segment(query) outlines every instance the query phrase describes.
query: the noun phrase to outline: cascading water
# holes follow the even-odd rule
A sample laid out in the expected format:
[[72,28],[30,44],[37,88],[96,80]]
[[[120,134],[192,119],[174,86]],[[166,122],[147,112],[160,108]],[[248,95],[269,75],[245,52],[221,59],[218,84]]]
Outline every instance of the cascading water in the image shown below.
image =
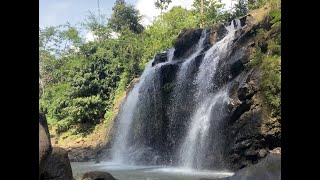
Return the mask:
[[[225,27],[227,32],[223,38],[207,50],[208,44],[209,32],[207,29],[203,30],[199,39],[192,49],[192,53],[185,60],[174,57],[175,48],[172,48],[167,51],[167,62],[158,63],[152,66],[152,61],[148,63],[139,81],[131,90],[121,108],[116,124],[111,151],[111,158],[113,162],[140,165],[166,165],[177,166],[183,168],[204,169],[204,161],[209,153],[213,157],[212,159],[217,163],[221,160],[220,151],[219,126],[225,115],[225,108],[229,101],[228,92],[229,89],[228,84],[218,85],[215,82],[215,77],[219,69],[219,65],[222,60],[228,57],[230,51],[230,46],[234,41],[236,31],[241,28],[239,20],[235,20]],[[208,149],[214,149],[213,153],[208,151]]]
[[[191,118],[191,123],[189,127],[188,133],[180,149],[179,153],[180,166],[187,168],[202,168],[203,161],[205,157],[205,152],[209,146],[207,142],[210,142],[208,138],[208,132],[211,125],[211,129],[216,131],[220,121],[223,119],[224,115],[223,108],[228,102],[228,94],[227,92],[228,88],[224,88],[219,91],[213,91],[215,83],[211,83],[216,73],[217,66],[220,60],[227,57],[229,46],[234,39],[235,32],[240,28],[240,21],[235,21],[225,28],[228,30],[227,35],[221,40],[214,45],[207,51],[199,68],[197,76],[194,82],[196,87],[195,102],[195,110]],[[219,142],[219,137],[213,137],[215,142]],[[219,152],[215,152],[214,156],[219,157]],[[215,143],[210,147],[215,148],[214,145],[219,143]]]
[[168,50],[167,55],[168,62],[171,63],[173,61],[175,48],[172,48]]
[[115,137],[114,143],[111,150],[111,154],[112,160],[113,162],[122,163],[127,161],[127,155],[128,136],[131,125],[133,120],[134,112],[135,112],[138,100],[140,86],[143,84],[146,77],[150,72],[152,68],[151,66],[151,62],[149,62],[146,66],[145,70],[141,76],[141,77],[138,83],[133,87],[132,91],[130,91],[122,107],[121,108],[119,115],[118,125]]

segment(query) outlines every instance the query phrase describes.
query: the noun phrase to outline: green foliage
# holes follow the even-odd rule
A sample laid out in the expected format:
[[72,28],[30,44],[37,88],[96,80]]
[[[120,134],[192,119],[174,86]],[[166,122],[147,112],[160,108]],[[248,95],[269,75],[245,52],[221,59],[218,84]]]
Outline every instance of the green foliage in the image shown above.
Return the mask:
[[171,0],[156,0],[155,4],[154,2],[156,8],[160,9],[161,11],[161,15],[162,13],[162,11],[167,9],[169,4],[173,1]]
[[248,9],[251,10],[259,8],[265,5],[268,0],[248,0]]
[[281,27],[281,10],[280,8],[277,8],[273,9],[270,13],[271,18],[272,18],[271,22],[272,26],[272,28],[280,29]]
[[129,29],[135,33],[139,34],[140,33],[144,30],[144,28],[139,22],[141,18],[140,14],[139,16],[139,11],[135,9],[132,5],[126,5],[126,3],[122,0],[116,0],[115,4],[113,8],[113,13],[111,17],[108,22],[109,27],[114,31],[119,33],[120,32],[124,29],[128,28]]
[[156,19],[151,26],[146,29],[143,34],[143,47],[144,51],[142,56],[142,60],[140,66],[141,69],[144,69],[144,65],[157,53],[165,50],[172,47],[172,43],[176,38],[180,32],[183,28],[192,28],[196,27],[197,21],[196,17],[194,16],[194,12],[185,9],[181,7],[174,7],[160,18]]
[[272,115],[275,116],[281,116],[281,57],[276,55],[274,56],[266,56],[263,60],[261,67],[263,71],[263,76],[261,84],[261,89],[266,100],[272,109]]
[[[195,0],[193,3],[194,10],[193,12],[197,20],[197,25],[199,28],[202,23],[203,27],[211,25],[219,22],[224,21],[224,18],[222,10],[223,5],[220,0]],[[201,1],[203,1],[203,15],[201,12]]]
[[[58,132],[72,131],[77,132],[87,131],[90,126],[93,126],[103,120],[107,109],[113,106],[113,99],[117,94],[116,89],[124,91],[128,83],[134,78],[140,74],[139,64],[143,53],[143,48],[141,43],[142,35],[135,34],[129,27],[122,27],[120,38],[113,38],[109,35],[111,31],[108,26],[101,24],[101,17],[97,17],[91,14],[83,25],[97,37],[95,41],[91,42],[85,42],[78,38],[78,31],[69,25],[66,29],[51,28],[40,35],[42,44],[39,48],[41,52],[40,65],[40,79],[45,82],[43,93],[40,100],[40,107],[47,115],[51,120],[52,124],[58,127]],[[55,49],[59,50],[61,44],[51,49],[49,49],[45,46],[47,39],[54,41],[56,37],[62,45],[69,44],[77,47],[79,51],[66,51],[60,54],[54,53]]]
[[[194,1],[194,10],[188,10],[181,7],[174,7],[169,11],[156,18],[152,24],[145,29],[139,23],[140,17],[139,12],[122,0],[117,0],[113,9],[113,13],[109,21],[102,15],[96,16],[91,12],[82,26],[87,30],[93,33],[95,37],[94,41],[86,42],[80,37],[78,27],[69,24],[39,29],[39,57],[40,73],[39,85],[40,91],[40,110],[46,114],[50,125],[56,126],[58,133],[69,131],[71,134],[88,133],[95,125],[103,120],[106,126],[110,125],[119,107],[119,103],[124,96],[130,82],[141,74],[145,65],[155,54],[172,47],[172,43],[184,28],[197,28],[202,22],[206,26],[233,18],[234,14],[222,11],[222,5],[220,1],[208,0],[204,1],[204,13],[200,15],[199,0]],[[270,106],[278,106],[279,102],[276,97],[278,96],[278,76],[273,76],[278,72],[269,69],[278,66],[277,62],[281,54],[281,38],[277,36],[271,40],[264,40],[266,31],[256,35],[261,37],[261,43],[269,44],[267,55],[260,52],[255,55],[253,62],[263,65],[264,70],[274,74],[265,74],[266,79],[263,83],[266,94]],[[274,10],[270,15],[272,17],[273,29],[277,28],[281,20],[278,11]],[[164,10],[171,1],[157,1]],[[173,84],[166,84],[163,90],[168,91],[173,88]],[[116,31],[117,37],[112,35]]]
[[97,16],[93,13],[89,11],[89,15],[86,18],[84,23],[81,23],[81,24],[84,28],[88,30],[94,35],[95,35],[95,40],[98,41],[102,41],[107,39],[110,38],[111,34],[110,30],[105,26],[106,22],[106,15],[101,14],[98,16]]
[[246,1],[244,0],[237,0],[239,1],[235,4],[234,9],[234,11],[233,16],[236,17],[240,17],[245,15],[246,13],[247,15],[248,9],[248,5]]
[[[258,29],[256,36],[256,41],[257,47],[256,45],[255,51],[252,56],[249,64],[252,66],[258,66],[262,69],[261,91],[267,105],[271,107],[272,112],[272,116],[277,117],[281,117],[281,33],[277,26],[272,26],[271,30],[267,31],[264,29]],[[270,14],[272,18],[271,22],[273,25],[277,23],[281,23],[281,16],[279,17],[280,9],[274,9]],[[266,48],[265,52],[262,52],[261,48]],[[273,32],[272,37],[269,33]]]

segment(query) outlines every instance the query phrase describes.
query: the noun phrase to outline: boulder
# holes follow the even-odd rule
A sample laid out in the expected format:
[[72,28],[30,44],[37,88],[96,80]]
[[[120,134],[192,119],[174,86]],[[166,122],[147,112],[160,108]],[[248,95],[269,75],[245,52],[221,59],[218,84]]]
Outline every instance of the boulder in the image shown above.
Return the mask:
[[96,156],[96,154],[95,150],[88,147],[83,148],[79,147],[80,148],[72,148],[68,149],[68,156],[70,161],[73,162],[83,162],[94,161]]
[[50,136],[47,124],[45,115],[40,113],[39,114],[39,173],[42,173],[46,166],[50,155],[52,151],[51,141],[50,140]]
[[53,147],[52,154],[51,152],[50,158],[46,167],[43,173],[43,179],[46,180],[73,180],[73,178],[71,166],[68,156],[68,154],[66,150],[60,147]]
[[86,173],[82,176],[82,180],[116,180],[110,173],[102,171],[91,171]]
[[239,170],[232,176],[226,179],[229,180],[252,180],[256,179],[263,180],[280,180],[281,178],[281,155],[279,154],[269,153],[263,160],[256,164]]

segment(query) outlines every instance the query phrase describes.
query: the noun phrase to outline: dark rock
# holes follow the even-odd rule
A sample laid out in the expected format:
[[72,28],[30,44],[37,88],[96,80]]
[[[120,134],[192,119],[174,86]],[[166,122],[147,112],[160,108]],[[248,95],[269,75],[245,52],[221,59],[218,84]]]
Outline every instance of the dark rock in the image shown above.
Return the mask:
[[245,26],[246,23],[246,19],[248,15],[246,15],[244,16],[239,19],[240,21],[241,26]]
[[86,173],[82,176],[82,180],[86,180],[84,179],[89,180],[116,180],[110,173],[102,171],[91,171]]
[[43,179],[46,180],[73,180],[71,165],[69,160],[67,151],[65,149],[58,147],[54,147],[50,156],[50,158],[46,167],[43,173]]
[[167,83],[169,83],[173,81],[175,77],[176,73],[178,70],[179,66],[176,64],[164,64],[166,65],[162,65],[159,70],[160,76],[160,84],[161,86]]
[[245,102],[234,104],[233,103],[233,107],[231,106],[232,109],[230,113],[231,115],[228,121],[230,125],[231,124],[233,123],[236,122],[243,113],[249,110],[250,110],[251,104],[252,106],[252,101],[245,101]]
[[[261,158],[258,155],[258,151],[266,147],[263,136],[260,131],[262,119],[262,114],[261,107],[254,109],[252,104],[249,111],[244,112],[234,123],[226,127],[225,132],[232,132],[227,134],[226,141],[230,142],[226,147],[226,159],[229,163],[232,170],[237,170],[246,166],[251,165]],[[239,154],[240,158],[235,156],[234,154]]]
[[39,173],[41,174],[45,168],[48,162],[49,157],[52,151],[52,147],[51,143],[50,136],[47,124],[45,115],[40,113],[39,114]]
[[240,73],[244,68],[243,61],[240,59],[236,61],[236,62],[231,65],[230,69],[231,75],[231,77],[235,77],[240,74]]
[[239,151],[240,151],[249,147],[250,147],[251,143],[252,144],[251,140],[245,140],[240,142],[239,142],[236,144],[235,144],[233,148],[235,152],[236,150],[236,152]]
[[242,85],[238,90],[238,96],[239,100],[244,101],[247,99],[251,98],[254,94],[253,90],[252,89],[249,84],[246,83]]
[[213,25],[210,29],[210,42],[212,45],[219,41],[227,34],[227,30],[223,24],[217,24]]
[[232,176],[226,179],[229,180],[252,180],[256,179],[263,180],[280,180],[281,178],[281,155],[271,153],[266,156],[263,160],[256,164],[245,168],[238,171]]
[[167,57],[167,52],[163,53],[160,53],[156,54],[152,63],[152,66],[155,66],[156,64],[164,62],[168,60]]
[[188,29],[183,29],[183,31],[179,34],[177,38],[174,42],[175,51],[174,52],[174,56],[178,58],[179,58],[189,53],[186,53],[190,48],[198,42],[201,36],[203,29],[195,29],[192,28]]
[[255,156],[259,153],[258,152],[251,148],[249,149],[247,149],[244,154],[246,157],[250,157]]

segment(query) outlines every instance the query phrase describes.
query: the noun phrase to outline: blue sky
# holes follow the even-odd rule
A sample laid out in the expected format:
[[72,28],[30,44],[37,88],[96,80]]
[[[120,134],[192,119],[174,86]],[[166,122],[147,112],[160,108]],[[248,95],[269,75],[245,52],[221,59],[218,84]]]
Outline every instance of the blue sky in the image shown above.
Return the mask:
[[[98,0],[39,0],[40,9],[39,10],[39,23],[40,27],[50,26],[54,26],[64,24],[68,21],[72,24],[75,24],[83,21],[90,10],[92,12],[98,13]],[[100,4],[100,9],[101,13],[106,14],[110,16],[112,9],[113,3],[114,5],[115,0],[99,0]],[[130,4],[135,4],[136,0],[127,0],[126,2]]]
[[[68,21],[72,25],[83,22],[90,11],[98,15],[98,0],[39,0],[39,24],[41,28],[48,26],[55,26],[67,23]],[[153,18],[160,14],[160,10],[155,8],[154,3],[155,0],[125,0],[126,3],[134,5],[136,9],[138,9],[143,17],[141,24],[148,25],[152,23]],[[99,0],[101,14],[104,14],[110,17],[115,0]],[[181,6],[185,8],[190,9],[194,0],[173,0],[168,9],[168,10],[174,6]],[[86,36],[93,36],[88,32],[85,31],[81,33]],[[223,3],[229,3],[233,0],[222,0]]]

